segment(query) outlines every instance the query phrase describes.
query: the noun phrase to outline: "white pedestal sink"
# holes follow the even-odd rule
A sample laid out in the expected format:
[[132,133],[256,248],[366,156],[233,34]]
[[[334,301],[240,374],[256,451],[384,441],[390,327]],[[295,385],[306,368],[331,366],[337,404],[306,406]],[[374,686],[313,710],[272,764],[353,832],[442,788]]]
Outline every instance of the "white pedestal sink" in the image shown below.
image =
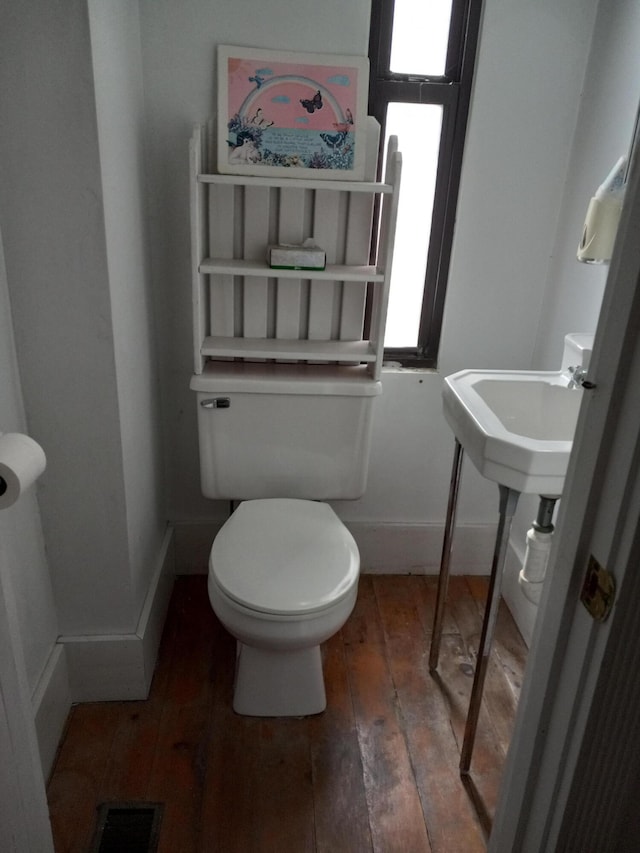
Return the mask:
[[[520,493],[538,494],[551,515],[554,501],[561,496],[583,393],[582,387],[570,387],[572,376],[583,381],[591,350],[592,336],[576,334],[566,336],[562,370],[555,372],[488,370],[463,370],[445,378],[443,390],[444,413],[456,439],[428,669],[433,673],[437,668],[449,574],[450,557],[463,452],[468,454],[481,475],[499,484],[500,514],[488,593],[460,759],[460,771],[464,775],[469,773],[484,684],[497,614],[509,533]],[[586,382],[584,387],[596,387]]]
[[562,372],[463,370],[444,379],[443,396],[444,414],[456,438],[481,474],[488,479],[521,493],[531,493],[553,497],[561,495],[583,392],[581,388],[568,388],[568,376]]

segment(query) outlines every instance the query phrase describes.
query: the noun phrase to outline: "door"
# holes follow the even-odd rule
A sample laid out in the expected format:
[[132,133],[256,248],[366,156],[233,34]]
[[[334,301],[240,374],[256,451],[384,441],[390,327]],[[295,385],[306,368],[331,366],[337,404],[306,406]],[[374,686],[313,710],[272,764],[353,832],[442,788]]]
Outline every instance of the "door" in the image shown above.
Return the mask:
[[[0,849],[9,853],[47,853],[53,850],[44,783],[36,735],[31,699],[28,683],[11,579],[20,568],[7,542],[14,506],[0,511]],[[0,421],[0,429],[8,431],[9,424],[16,425],[23,420],[18,411],[19,378],[14,354],[11,319],[6,283],[2,242],[0,234],[0,409],[4,422]]]
[[0,837],[3,851],[11,853],[48,853],[54,849],[49,821],[45,788],[37,742],[31,701],[25,672],[23,654],[15,618],[8,560],[0,538],[0,804]]

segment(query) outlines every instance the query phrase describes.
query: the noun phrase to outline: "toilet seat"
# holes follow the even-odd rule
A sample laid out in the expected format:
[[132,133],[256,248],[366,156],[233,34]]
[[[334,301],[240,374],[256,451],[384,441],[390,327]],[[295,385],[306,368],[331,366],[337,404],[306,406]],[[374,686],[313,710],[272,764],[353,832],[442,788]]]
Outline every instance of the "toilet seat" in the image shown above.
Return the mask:
[[327,504],[305,500],[275,498],[251,500],[242,502],[220,530],[211,548],[210,569],[216,583],[223,593],[245,608],[267,614],[291,616],[317,613],[335,605],[350,594],[359,577],[359,553],[353,537]]

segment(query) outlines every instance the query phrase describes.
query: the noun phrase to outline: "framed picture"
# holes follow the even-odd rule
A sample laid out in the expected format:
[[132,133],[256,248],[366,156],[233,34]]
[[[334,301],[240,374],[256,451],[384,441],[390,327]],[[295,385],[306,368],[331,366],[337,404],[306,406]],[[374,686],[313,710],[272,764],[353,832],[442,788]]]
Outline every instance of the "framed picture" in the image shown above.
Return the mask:
[[362,179],[364,173],[368,79],[368,58],[332,55],[291,53],[240,47],[218,46],[218,169],[220,173],[335,179]]

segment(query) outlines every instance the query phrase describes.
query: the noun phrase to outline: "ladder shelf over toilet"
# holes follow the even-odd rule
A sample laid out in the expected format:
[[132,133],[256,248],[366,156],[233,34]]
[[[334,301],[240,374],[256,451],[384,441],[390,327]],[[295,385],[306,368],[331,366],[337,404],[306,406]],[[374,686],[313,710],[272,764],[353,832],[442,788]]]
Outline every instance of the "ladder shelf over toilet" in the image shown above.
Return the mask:
[[[366,180],[358,181],[216,174],[207,170],[212,159],[207,128],[196,126],[190,145],[192,261],[194,330],[194,372],[202,373],[208,360],[258,360],[364,366],[370,378],[380,378],[401,169],[401,156],[394,136],[388,144],[384,182],[375,181],[379,128],[374,119],[368,119]],[[270,268],[266,258],[268,244],[300,244],[310,236],[326,252],[327,268],[317,271]],[[376,197],[380,199],[378,252],[375,265],[369,263]],[[369,293],[370,310],[365,310]]]

